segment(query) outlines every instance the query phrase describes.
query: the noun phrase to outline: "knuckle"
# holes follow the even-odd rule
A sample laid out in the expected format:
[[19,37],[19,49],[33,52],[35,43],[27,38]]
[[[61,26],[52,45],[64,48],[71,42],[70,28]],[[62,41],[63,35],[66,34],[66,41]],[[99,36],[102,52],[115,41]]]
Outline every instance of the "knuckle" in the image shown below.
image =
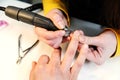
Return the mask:
[[40,65],[36,67],[35,72],[36,73],[43,73],[44,72],[46,68],[42,65]]
[[48,56],[46,55],[41,55],[41,58],[46,59],[48,59]]
[[55,75],[59,69],[60,68],[56,65],[52,65],[50,71],[52,75]]
[[42,65],[38,65],[38,70],[43,70],[44,68],[44,66]]

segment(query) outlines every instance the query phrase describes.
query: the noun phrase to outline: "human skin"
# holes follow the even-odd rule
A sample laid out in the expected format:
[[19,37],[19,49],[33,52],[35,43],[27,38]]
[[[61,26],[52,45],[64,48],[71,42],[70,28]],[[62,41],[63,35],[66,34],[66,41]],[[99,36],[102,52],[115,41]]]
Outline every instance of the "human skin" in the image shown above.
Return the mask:
[[[107,59],[111,57],[112,53],[113,55],[116,49],[117,43],[115,33],[108,29],[106,30],[99,35],[92,37],[91,37],[80,35],[80,40],[79,40],[82,44],[83,42],[91,46],[92,44],[92,46],[96,46],[96,49],[95,49],[91,47],[89,48],[89,52],[87,58],[88,60],[96,63],[97,64],[103,64]],[[43,41],[54,48],[58,48],[62,42],[63,40],[66,41],[64,40],[63,36],[65,35],[65,31],[61,30],[55,31],[48,31],[45,29],[36,27],[35,30],[36,34],[37,34],[39,39]],[[66,24],[67,22],[68,21],[64,21],[66,20],[64,16],[60,11],[61,10],[55,9],[52,10],[45,16],[48,17],[54,22],[57,27],[62,28],[64,24],[65,25],[68,25]],[[57,20],[56,18],[55,16],[57,16]],[[83,31],[80,32],[83,33]],[[65,40],[68,41],[68,39]],[[63,18],[64,20],[62,20]],[[59,22],[60,24],[58,24]],[[60,25],[61,23],[62,25]]]
[[83,65],[86,59],[86,55],[88,52],[88,45],[84,44],[81,45],[81,48],[80,48],[78,57],[76,58],[74,62],[73,62],[75,55],[76,52],[79,44],[79,39],[78,41],[79,34],[78,36],[79,32],[80,31],[78,31],[74,32],[74,33],[71,40],[66,52],[65,53],[64,58],[63,56],[63,60],[61,60],[61,50],[59,49],[54,49],[54,51],[52,53],[51,57],[46,56],[48,55],[43,55],[39,58],[38,62],[33,62],[32,67],[30,74],[30,80],[77,80],[77,79],[79,72]]
[[[35,26],[35,31],[38,36],[39,40],[41,40],[48,44],[49,45],[55,48],[58,48],[61,43],[62,43],[63,39],[64,34],[65,36],[65,31],[64,30],[50,31],[47,30],[42,28],[36,27]],[[54,9],[52,10],[45,16],[51,19],[56,26],[57,28],[62,29],[66,26],[64,25],[68,25],[67,22],[67,21],[63,14],[60,10],[56,9]],[[66,41],[68,40],[63,40],[65,41]]]
[[89,50],[88,54],[87,55],[87,59],[91,61],[96,63],[97,64],[102,64],[114,54],[116,50],[117,42],[115,34],[111,31],[109,30],[105,30],[104,32],[97,36],[93,37],[84,36],[83,44],[84,43],[85,43],[89,45],[95,46],[96,48],[91,47]]

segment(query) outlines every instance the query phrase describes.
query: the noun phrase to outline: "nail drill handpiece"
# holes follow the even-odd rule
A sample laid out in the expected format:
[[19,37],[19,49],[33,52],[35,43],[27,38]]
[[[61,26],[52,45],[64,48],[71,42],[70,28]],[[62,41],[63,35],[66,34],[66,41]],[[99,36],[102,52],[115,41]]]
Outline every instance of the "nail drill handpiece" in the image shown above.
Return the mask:
[[[5,10],[5,14],[10,17],[19,21],[21,21],[35,26],[38,27],[44,28],[48,30],[54,31],[59,30],[53,23],[50,19],[45,17],[33,12],[25,10],[24,9],[12,6],[8,6]],[[69,35],[72,31],[67,27],[66,27],[62,30],[65,30],[66,34],[65,33],[65,37],[69,36]]]

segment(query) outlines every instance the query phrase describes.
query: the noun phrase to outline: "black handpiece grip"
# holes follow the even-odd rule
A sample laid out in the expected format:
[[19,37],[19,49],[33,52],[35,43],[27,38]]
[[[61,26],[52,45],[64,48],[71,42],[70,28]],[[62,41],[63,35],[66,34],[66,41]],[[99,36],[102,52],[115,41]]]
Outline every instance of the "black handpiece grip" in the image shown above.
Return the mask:
[[12,6],[8,6],[5,10],[5,14],[10,17],[19,21],[25,22],[26,23],[31,24],[35,26],[44,28],[48,30],[52,30],[53,31],[58,30],[58,29],[53,23],[50,19],[40,15],[33,12],[27,11],[23,9]]
[[43,16],[36,14],[34,17],[33,21],[34,25],[39,27],[39,26],[48,30],[50,30],[55,31],[59,29],[53,24],[53,22],[51,20]]

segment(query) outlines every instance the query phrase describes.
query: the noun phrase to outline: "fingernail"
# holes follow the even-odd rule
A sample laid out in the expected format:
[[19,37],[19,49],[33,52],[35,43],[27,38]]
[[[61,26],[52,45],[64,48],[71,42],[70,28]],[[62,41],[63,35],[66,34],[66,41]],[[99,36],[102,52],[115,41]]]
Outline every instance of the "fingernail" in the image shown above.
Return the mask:
[[60,21],[58,23],[59,28],[62,29],[65,27],[64,23]]
[[83,35],[79,35],[79,39],[80,43],[84,43],[85,41],[85,37]]
[[56,22],[61,30],[62,29],[63,29],[65,25],[64,24],[64,23],[62,19],[59,15],[54,15],[53,18]]
[[58,14],[55,14],[53,17],[54,20],[59,21],[59,17]]

